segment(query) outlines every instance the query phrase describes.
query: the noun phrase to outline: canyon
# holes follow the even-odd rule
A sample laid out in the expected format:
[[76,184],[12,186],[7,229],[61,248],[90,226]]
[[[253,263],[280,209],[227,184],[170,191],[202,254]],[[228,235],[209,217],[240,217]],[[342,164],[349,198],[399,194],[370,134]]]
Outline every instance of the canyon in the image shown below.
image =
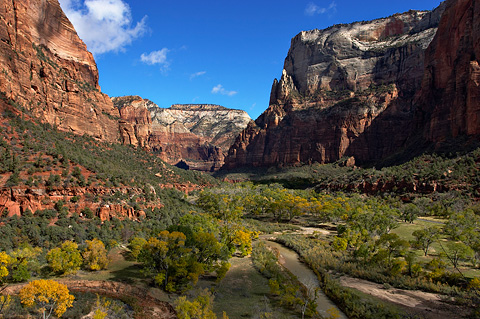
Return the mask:
[[229,109],[218,105],[203,104],[185,105],[173,105],[169,108],[162,108],[150,101],[137,96],[126,96],[112,98],[115,107],[119,110],[120,118],[120,136],[123,144],[141,146],[157,154],[166,162],[172,165],[176,165],[181,168],[205,171],[216,171],[224,164],[224,157],[237,136],[248,124],[251,120],[245,111]]
[[[468,294],[474,295],[479,282],[458,277],[433,277],[426,260],[439,258],[439,251],[418,261],[418,275],[407,274],[407,250],[418,256],[418,247],[407,247],[398,255],[386,250],[401,238],[386,244],[383,240],[396,225],[424,227],[413,223],[418,214],[441,216],[443,221],[432,221],[446,237],[451,217],[467,211],[475,222],[480,190],[478,175],[480,152],[454,157],[449,164],[443,157],[419,158],[408,167],[395,165],[388,176],[387,169],[362,169],[355,166],[374,165],[389,157],[414,150],[434,149],[452,141],[474,144],[480,135],[480,65],[480,7],[472,0],[448,0],[432,11],[411,11],[380,19],[333,26],[324,30],[303,31],[293,38],[280,78],[273,81],[268,109],[254,122],[246,112],[212,104],[175,104],[165,109],[138,95],[111,98],[100,91],[96,62],[55,0],[11,0],[0,5],[0,213],[3,233],[2,252],[35,243],[48,250],[70,239],[80,244],[97,237],[116,249],[116,261],[105,280],[82,280],[91,276],[64,281],[73,292],[88,291],[124,300],[137,314],[143,311],[145,317],[174,318],[177,310],[162,300],[174,301],[201,279],[200,287],[215,287],[215,297],[228,299],[225,309],[231,310],[232,301],[248,296],[267,306],[270,298],[274,305],[298,298],[298,292],[308,287],[311,276],[322,279],[321,285],[349,316],[363,317],[378,305],[341,287],[356,276],[369,276],[351,287],[387,298],[406,292],[389,286],[400,285],[409,289],[449,291],[448,304],[456,297],[462,297],[461,308],[478,308],[478,297],[469,299],[460,291],[469,288]],[[315,273],[297,263],[298,256],[277,245],[273,258],[259,255],[265,267],[253,268],[251,242],[261,232],[289,232],[299,226],[309,225],[291,240],[302,259]],[[231,179],[232,185],[220,182],[210,175],[186,170],[211,171],[258,167],[261,175],[271,174],[272,180]],[[132,239],[138,236],[152,243],[152,254],[148,256],[148,246],[141,244],[142,257],[135,261],[125,260],[124,252],[133,255]],[[302,280],[305,286],[292,285],[275,274],[273,265],[281,263]],[[414,304],[414,308],[423,315],[448,303]],[[225,287],[228,294],[216,289],[223,271],[234,277]],[[301,166],[297,177],[292,166],[284,176],[278,167],[333,162],[337,164]],[[243,270],[250,269],[256,274],[263,268],[271,273],[257,281]],[[239,317],[249,317],[254,307],[240,305]],[[246,268],[223,268],[241,257]],[[461,267],[477,272],[472,262],[465,257]],[[173,263],[147,264],[158,256]],[[327,302],[322,310],[339,310]],[[344,275],[337,286],[333,273]],[[442,240],[457,243],[459,238],[450,237]],[[423,301],[441,300],[436,294]],[[259,285],[272,291],[260,294]],[[10,290],[15,294],[21,286],[13,285]],[[376,311],[389,311],[382,303]],[[292,190],[280,185],[291,181]],[[364,256],[356,255],[360,249],[368,251]],[[412,309],[410,300],[401,304]],[[396,260],[401,267],[394,273]],[[445,290],[452,279],[452,290]],[[476,227],[467,234],[479,233]],[[403,274],[408,280],[398,281]]]
[[110,98],[100,90],[98,70],[94,59],[55,0],[39,1],[6,1],[0,8],[0,65],[0,89],[4,97],[13,101],[33,116],[64,131],[93,136],[100,141],[117,142],[144,148],[156,154],[166,162],[187,169],[210,171],[248,166],[277,166],[335,162],[348,157],[351,165],[373,164],[412,147],[435,146],[450,140],[464,137],[476,139],[480,128],[478,86],[480,68],[478,64],[478,9],[472,0],[448,0],[432,11],[411,11],[376,20],[336,25],[323,30],[302,31],[292,39],[280,80],[275,79],[271,88],[269,108],[253,122],[245,112],[208,104],[173,105],[169,108],[161,108],[151,101],[137,96]]
[[459,137],[478,137],[478,54],[478,7],[474,1],[463,0],[457,1],[445,1],[432,12],[411,11],[381,19],[333,26],[324,30],[303,31],[293,38],[280,80],[274,80],[268,109],[242,132],[230,150],[224,165],[225,169],[249,166],[277,166],[335,162],[343,158],[350,158],[358,165],[372,164],[409,148],[431,147]]
[[103,93],[98,83],[99,75],[97,66],[93,57],[62,10],[57,0],[40,1],[38,0],[1,2],[0,11],[0,64],[2,68],[0,75],[0,91],[5,98],[13,101],[31,115],[64,131],[72,132],[79,135],[87,134],[100,141],[115,142],[143,147],[157,153],[169,164],[183,163],[185,168],[210,171],[219,169],[223,164],[223,159],[236,136],[250,120],[245,112],[212,105],[175,105],[168,109],[160,109],[153,102],[136,97],[118,98],[113,100],[122,105],[115,107],[110,97]]

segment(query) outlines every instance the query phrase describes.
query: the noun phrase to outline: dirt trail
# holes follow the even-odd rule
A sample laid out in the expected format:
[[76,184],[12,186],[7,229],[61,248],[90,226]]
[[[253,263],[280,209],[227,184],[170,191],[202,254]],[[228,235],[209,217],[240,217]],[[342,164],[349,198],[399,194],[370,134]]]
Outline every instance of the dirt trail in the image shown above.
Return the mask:
[[364,293],[371,295],[380,299],[386,301],[399,305],[408,312],[416,315],[421,318],[430,319],[448,318],[450,319],[463,318],[466,314],[462,308],[448,303],[443,300],[441,295],[432,293],[394,288],[385,289],[383,285],[360,279],[347,276],[341,276],[340,281],[341,285],[347,287],[356,289]]

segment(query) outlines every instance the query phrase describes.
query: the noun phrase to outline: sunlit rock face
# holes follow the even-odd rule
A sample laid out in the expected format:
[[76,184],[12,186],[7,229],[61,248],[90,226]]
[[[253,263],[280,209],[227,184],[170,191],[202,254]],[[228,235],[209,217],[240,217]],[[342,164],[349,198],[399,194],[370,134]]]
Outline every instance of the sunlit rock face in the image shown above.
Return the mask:
[[78,134],[88,134],[100,140],[113,142],[118,140],[119,135],[117,119],[118,113],[109,97],[101,93],[98,83],[98,70],[92,55],[78,36],[72,25],[63,12],[57,0],[10,0],[0,2],[0,63],[2,71],[0,75],[0,91],[35,116],[46,122],[55,125],[60,129]]
[[415,97],[421,87],[424,74],[425,52],[435,35],[445,4],[432,11],[412,11],[377,20],[338,25],[322,30],[303,31],[291,40],[291,46],[285,61],[281,79],[273,82],[270,98],[270,106],[255,122],[250,124],[239,136],[229,151],[223,167],[227,169],[244,166],[297,165],[315,162],[323,163],[333,162],[345,156],[354,157],[357,163],[372,162],[390,155],[406,144],[414,125]]
[[155,103],[137,96],[113,97],[113,102],[119,110],[121,118],[120,125],[121,138],[123,143],[137,145],[147,148],[156,153],[164,160],[173,165],[179,165],[179,167],[205,171],[213,171],[219,169],[224,164],[224,156],[240,131],[244,129],[251,120],[245,111],[229,109],[221,106],[204,104],[192,105],[173,105],[169,108],[160,108]]

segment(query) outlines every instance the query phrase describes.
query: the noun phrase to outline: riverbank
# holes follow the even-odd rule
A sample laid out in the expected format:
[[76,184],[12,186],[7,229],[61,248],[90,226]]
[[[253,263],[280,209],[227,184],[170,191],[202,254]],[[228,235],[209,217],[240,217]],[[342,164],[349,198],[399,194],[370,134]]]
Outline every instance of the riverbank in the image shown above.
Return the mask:
[[276,242],[268,241],[264,241],[268,247],[272,248],[279,253],[279,263],[299,279],[298,280],[307,288],[319,288],[316,299],[317,311],[322,317],[328,318],[330,309],[336,309],[339,316],[336,318],[343,319],[347,319],[347,317],[325,294],[321,291],[319,282],[315,273],[303,263],[301,262],[297,253]]

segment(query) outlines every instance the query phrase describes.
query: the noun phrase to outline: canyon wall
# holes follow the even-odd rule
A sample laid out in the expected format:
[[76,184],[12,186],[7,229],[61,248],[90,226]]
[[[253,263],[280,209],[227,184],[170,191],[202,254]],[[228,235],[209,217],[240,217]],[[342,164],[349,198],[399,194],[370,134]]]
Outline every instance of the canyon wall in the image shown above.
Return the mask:
[[4,101],[13,100],[19,109],[44,122],[54,125],[59,129],[81,135],[88,134],[102,141],[117,142],[143,147],[159,154],[162,159],[172,164],[182,163],[183,167],[209,171],[221,168],[226,153],[238,133],[246,126],[250,119],[245,112],[212,105],[175,105],[168,109],[161,109],[152,102],[138,97],[119,99],[116,108],[108,96],[102,93],[98,82],[99,76],[97,67],[93,57],[77,34],[73,26],[63,12],[57,0],[3,1],[0,5],[0,92]]
[[244,166],[296,165],[314,162],[324,163],[333,162],[345,156],[354,157],[358,163],[374,162],[391,154],[406,144],[414,127],[415,101],[416,95],[422,85],[425,51],[434,37],[445,6],[444,3],[432,12],[412,11],[377,20],[338,25],[322,30],[303,31],[292,39],[291,46],[285,61],[281,79],[273,82],[269,108],[242,132],[230,149],[224,165],[226,169]]
[[243,111],[229,109],[221,106],[205,104],[193,105],[173,105],[169,108],[160,108],[155,103],[137,96],[113,97],[114,105],[118,108],[120,115],[120,131],[122,143],[136,145],[149,149],[160,156],[167,163],[184,168],[206,171],[213,171],[219,169],[224,164],[224,156],[240,131],[244,129],[251,120],[247,113]]
[[424,138],[430,142],[439,143],[462,136],[469,138],[480,136],[480,2],[471,0],[449,0],[446,5],[446,9],[439,26],[437,34],[426,52],[424,76],[421,90],[418,95],[416,121],[417,126],[423,133]]
[[118,112],[107,95],[101,93],[98,83],[98,70],[93,57],[77,34],[72,25],[63,12],[57,0],[11,0],[0,2],[0,64],[2,68],[0,75],[0,91],[7,97],[26,109],[34,116],[63,130],[81,134],[89,134],[100,140],[113,142],[118,140]]

